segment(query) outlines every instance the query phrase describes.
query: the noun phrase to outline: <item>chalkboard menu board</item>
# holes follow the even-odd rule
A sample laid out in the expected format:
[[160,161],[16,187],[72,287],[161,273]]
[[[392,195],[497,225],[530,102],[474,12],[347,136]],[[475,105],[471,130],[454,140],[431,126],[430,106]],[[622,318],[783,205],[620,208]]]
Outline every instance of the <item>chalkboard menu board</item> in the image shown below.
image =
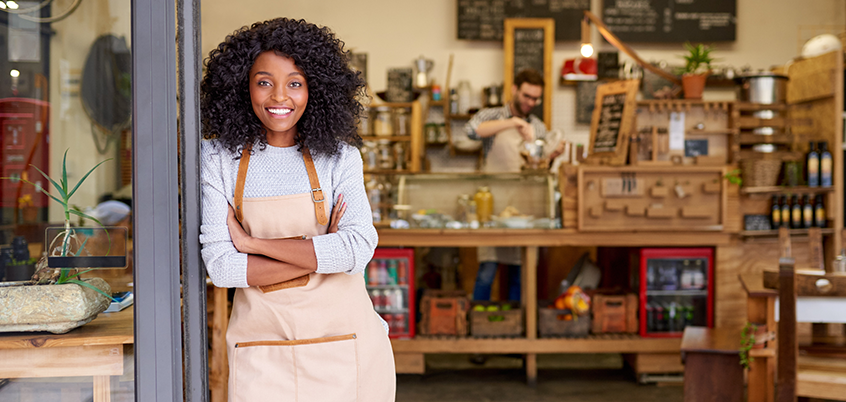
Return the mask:
[[599,121],[594,142],[593,152],[614,152],[617,147],[618,137],[621,126],[624,108],[626,104],[626,93],[620,93],[618,94],[612,94],[602,97]]
[[390,68],[388,72],[387,78],[386,101],[391,102],[409,102],[413,100],[412,85],[412,68]]
[[559,41],[574,40],[580,40],[580,22],[583,17],[583,10],[590,10],[590,0],[457,0],[457,24],[458,39],[477,40],[503,40],[503,21],[507,18],[552,18],[555,22],[555,40]]
[[545,84],[542,101],[529,113],[541,118],[550,128],[551,115],[552,73],[552,54],[554,47],[554,21],[550,19],[506,19],[503,24],[505,33],[503,38],[504,54],[504,102],[510,101],[513,94],[511,92],[515,78],[519,72],[527,68],[532,68],[541,74],[544,78]]
[[657,43],[731,41],[736,40],[736,0],[603,0],[603,21],[611,32],[621,40],[627,42]]
[[625,164],[628,152],[628,139],[634,127],[634,114],[636,107],[636,94],[640,83],[639,80],[629,80],[600,85],[596,91],[596,97],[591,124],[591,134],[588,161],[612,165],[620,165]]

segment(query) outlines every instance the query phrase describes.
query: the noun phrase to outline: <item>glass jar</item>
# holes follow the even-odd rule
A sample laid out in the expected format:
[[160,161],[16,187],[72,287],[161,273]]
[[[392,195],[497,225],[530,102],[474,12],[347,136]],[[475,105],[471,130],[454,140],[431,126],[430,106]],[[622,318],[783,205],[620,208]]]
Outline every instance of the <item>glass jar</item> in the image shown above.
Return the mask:
[[364,168],[366,170],[373,170],[378,169],[379,165],[378,160],[377,148],[375,143],[371,141],[367,141],[363,143],[361,150]]
[[407,169],[406,162],[406,155],[405,144],[401,142],[396,142],[393,146],[394,150],[395,162],[395,169],[401,171]]
[[389,170],[394,168],[394,161],[392,153],[390,141],[384,140],[380,140],[377,147],[378,161],[378,165],[379,169],[384,169]]
[[483,224],[491,221],[493,212],[493,207],[494,201],[493,196],[488,186],[480,186],[474,196],[474,200],[476,204],[476,213],[479,222]]
[[358,134],[361,136],[366,136],[371,135],[370,120],[370,110],[368,107],[364,107],[363,112],[360,118],[358,125]]
[[397,108],[393,110],[394,124],[394,135],[400,136],[404,136],[409,135],[409,115],[405,108]]
[[394,132],[392,117],[391,108],[386,106],[381,106],[376,108],[376,113],[374,117],[373,128],[373,134],[380,136],[391,136]]

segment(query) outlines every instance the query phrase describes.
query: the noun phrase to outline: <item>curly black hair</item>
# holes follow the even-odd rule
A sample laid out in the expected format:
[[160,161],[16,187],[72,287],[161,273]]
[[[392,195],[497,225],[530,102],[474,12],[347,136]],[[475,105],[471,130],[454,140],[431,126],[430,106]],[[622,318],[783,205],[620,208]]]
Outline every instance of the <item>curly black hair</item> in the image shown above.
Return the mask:
[[357,133],[357,124],[364,109],[359,100],[364,94],[364,81],[360,73],[349,67],[349,51],[344,49],[344,44],[330,29],[300,20],[278,18],[243,27],[226,37],[225,41],[212,50],[205,62],[206,71],[201,84],[201,113],[204,138],[216,138],[230,151],[238,155],[243,146],[259,141],[261,150],[267,146],[266,130],[252,110],[249,89],[249,72],[258,55],[266,51],[274,51],[291,58],[304,73],[308,84],[308,104],[297,125],[296,143],[299,150],[306,146],[313,153],[331,156],[338,153],[341,142],[360,147],[363,140]]

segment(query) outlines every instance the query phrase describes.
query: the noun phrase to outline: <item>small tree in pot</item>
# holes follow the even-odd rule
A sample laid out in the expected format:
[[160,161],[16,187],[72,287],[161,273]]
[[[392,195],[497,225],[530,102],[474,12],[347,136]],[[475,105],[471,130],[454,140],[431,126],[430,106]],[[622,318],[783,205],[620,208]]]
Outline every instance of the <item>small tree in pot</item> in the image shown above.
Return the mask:
[[689,41],[683,45],[689,54],[682,56],[686,62],[682,72],[682,84],[684,91],[684,97],[687,99],[701,99],[707,76],[711,70],[711,62],[715,60],[709,55],[713,50],[710,45],[698,44],[693,46]]

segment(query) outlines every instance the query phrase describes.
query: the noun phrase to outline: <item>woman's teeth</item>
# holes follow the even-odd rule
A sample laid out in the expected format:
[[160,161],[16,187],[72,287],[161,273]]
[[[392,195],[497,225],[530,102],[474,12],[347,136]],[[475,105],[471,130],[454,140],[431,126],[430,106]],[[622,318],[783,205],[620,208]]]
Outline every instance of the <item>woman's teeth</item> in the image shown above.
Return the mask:
[[279,109],[272,109],[271,108],[267,109],[271,114],[278,115],[285,115],[289,114],[292,110],[292,109],[283,108]]

